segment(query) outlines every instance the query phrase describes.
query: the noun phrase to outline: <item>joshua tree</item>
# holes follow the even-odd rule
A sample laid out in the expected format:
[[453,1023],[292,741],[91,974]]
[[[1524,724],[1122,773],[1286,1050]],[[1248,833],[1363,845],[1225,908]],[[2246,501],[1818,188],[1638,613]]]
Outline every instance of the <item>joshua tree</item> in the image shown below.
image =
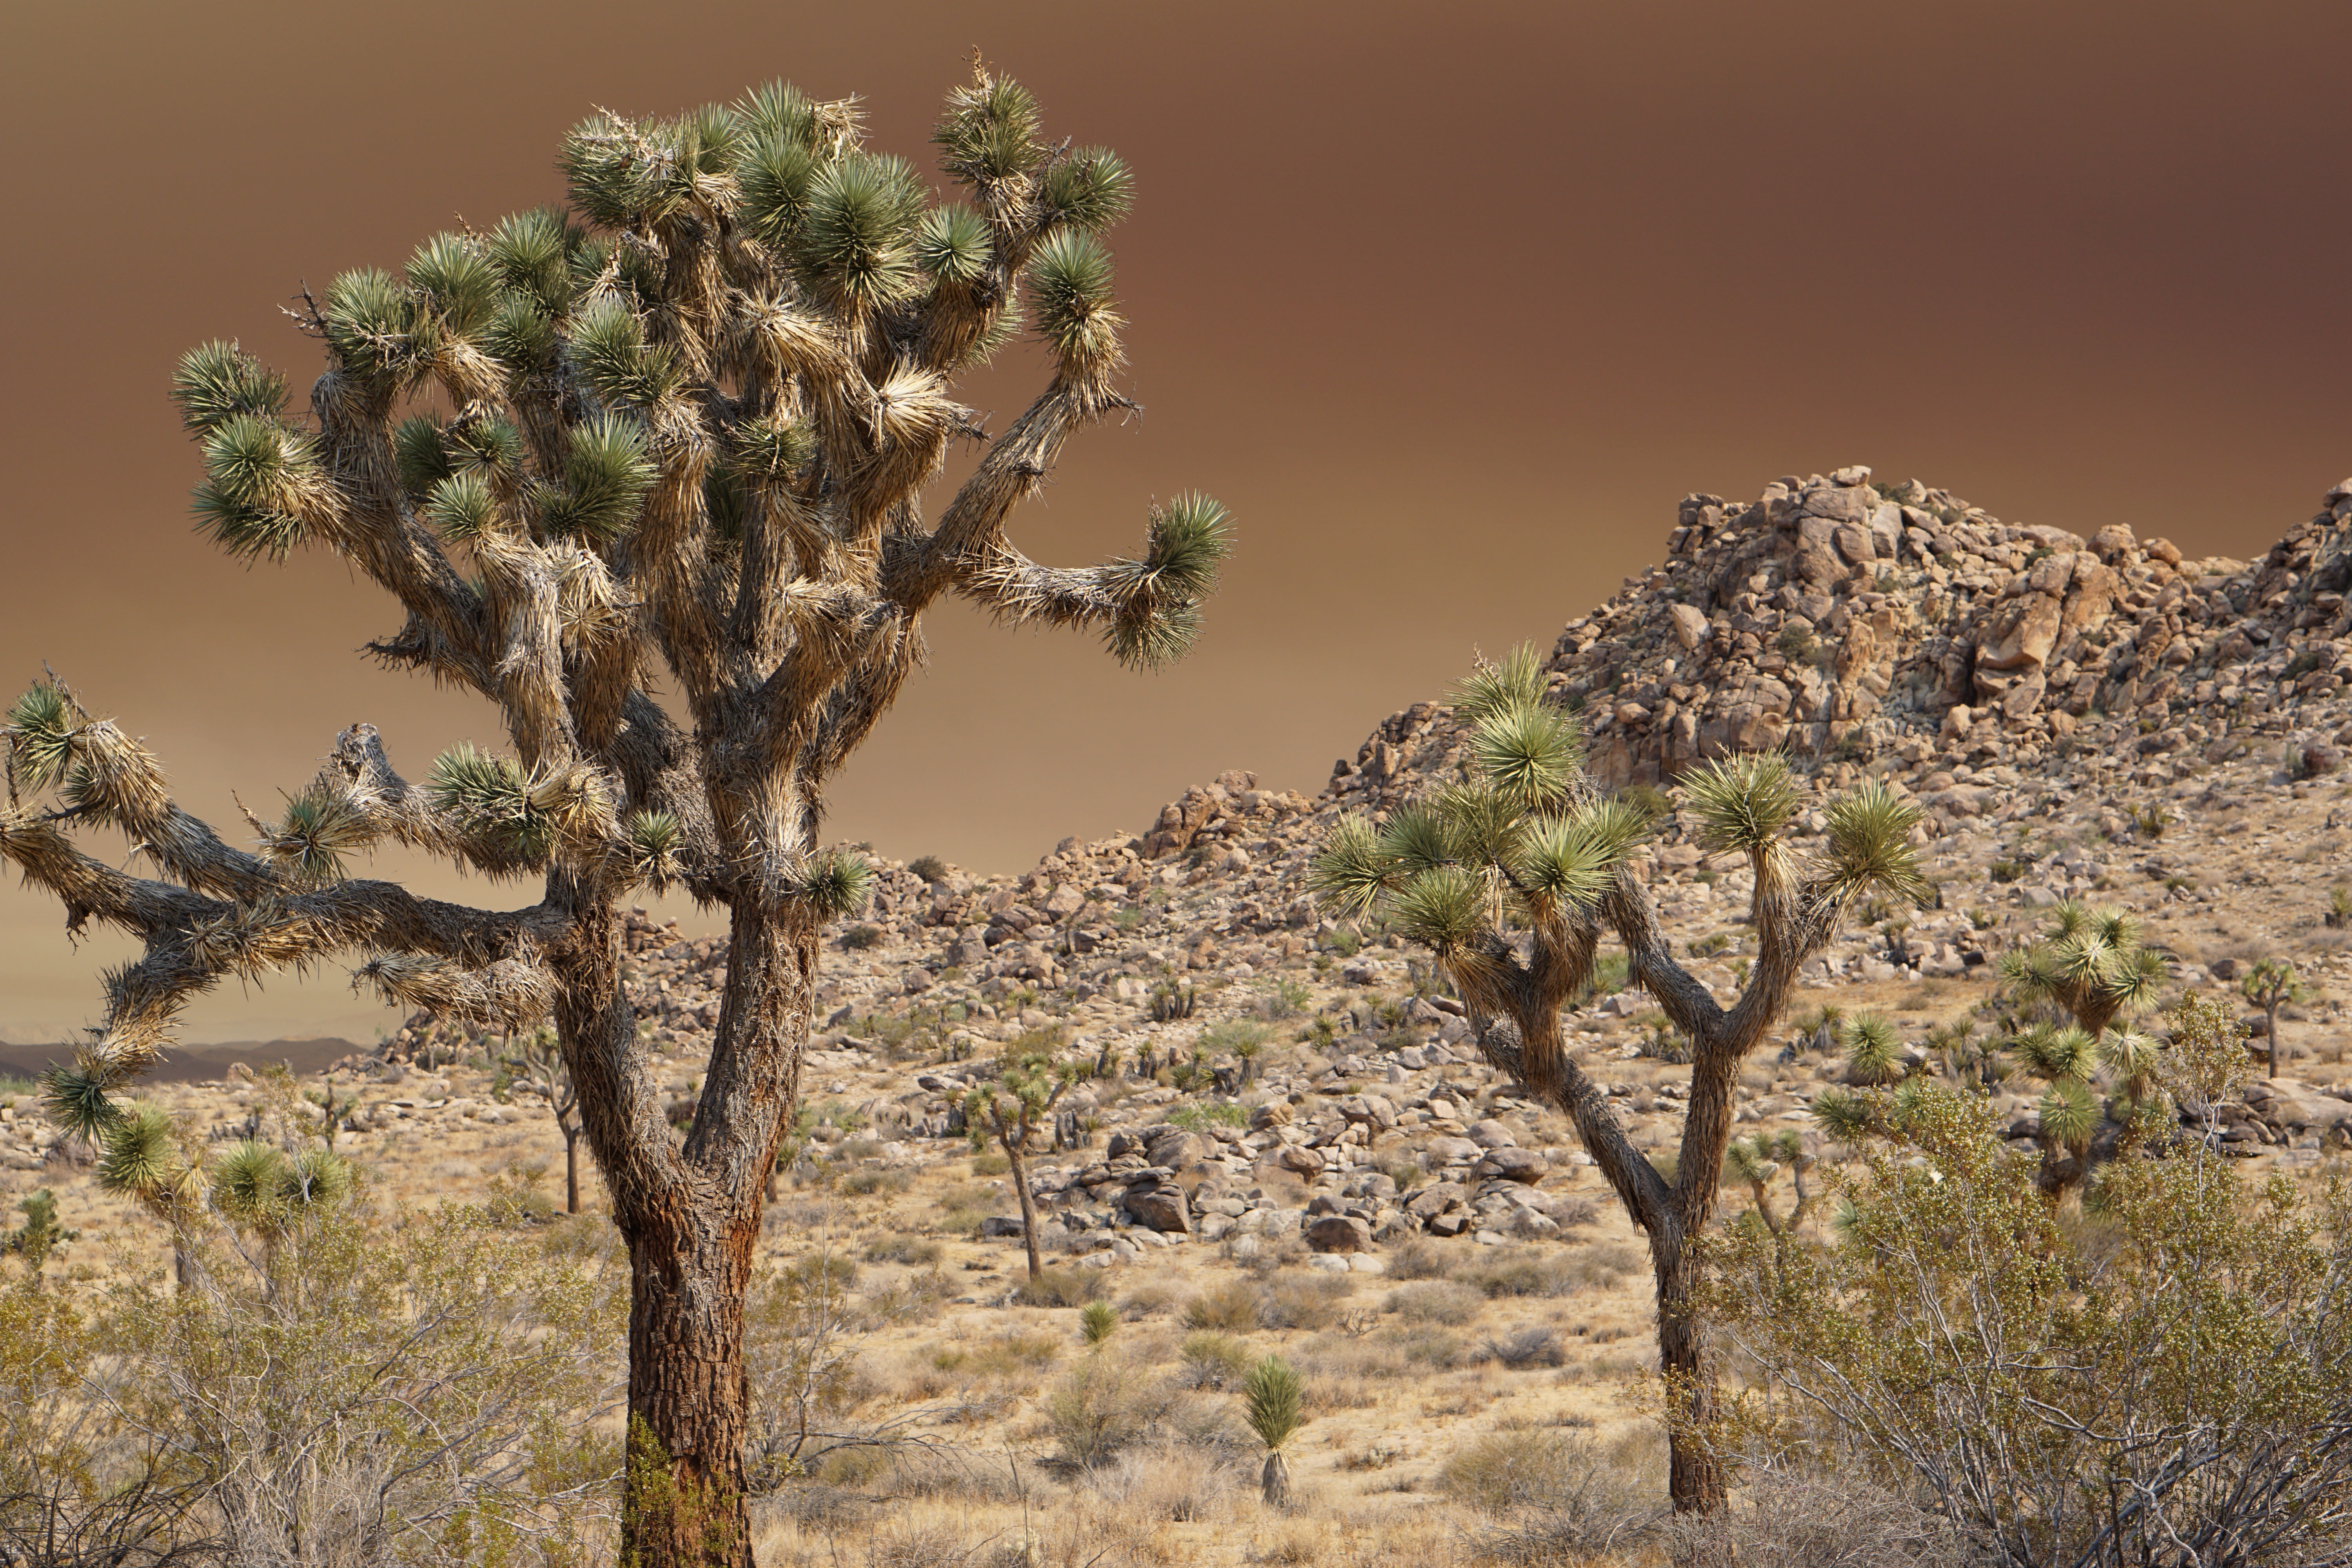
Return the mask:
[[557,1047],[554,1031],[544,1026],[532,1031],[520,1048],[518,1058],[522,1079],[544,1095],[565,1142],[566,1214],[576,1215],[580,1212],[578,1145],[585,1131],[578,1117],[579,1095],[562,1053]]
[[[1073,431],[1132,405],[1116,384],[1123,359],[1106,232],[1129,205],[1130,176],[1114,154],[1047,137],[1027,91],[983,68],[950,96],[934,139],[961,201],[940,201],[909,163],[866,150],[854,101],[815,102],[782,84],[662,120],[596,114],[563,142],[570,205],[427,238],[401,276],[369,268],[341,275],[300,317],[324,352],[307,420],[288,416],[286,379],[226,342],[188,353],[175,377],[181,412],[204,457],[199,526],[235,557],[275,560],[306,544],[332,552],[392,595],[404,618],[373,655],[489,699],[512,754],[458,747],[411,783],[367,724],[343,731],[320,775],[246,851],[173,805],[155,758],[49,678],[12,710],[0,852],[68,910],[142,941],[145,957],[109,976],[106,1024],[50,1091],[67,1126],[95,1129],[167,1041],[181,1004],[221,981],[346,957],[391,1001],[503,1032],[552,1019],[634,1270],[629,1411],[658,1468],[625,1503],[621,1554],[642,1563],[747,1563],[741,1309],[766,1175],[794,1103],[824,922],[864,903],[863,864],[820,847],[827,787],[923,658],[919,616],[943,595],[959,595],[1003,622],[1094,628],[1122,663],[1148,668],[1185,650],[1225,549],[1225,514],[1203,497],[1153,509],[1140,556],[1079,570],[1037,565],[1006,534],[1013,510],[1044,484]],[[726,987],[691,1127],[673,1139],[622,975],[623,910],[647,885],[727,907],[732,944]],[[385,838],[544,889],[527,908],[467,909],[349,875],[348,861]],[[1042,395],[993,439],[951,395],[958,378],[1026,328],[1054,366]],[[153,880],[124,874],[68,837],[78,827],[119,828],[155,867]],[[971,476],[933,518],[923,500],[957,437],[982,443]]]
[[[1728,1177],[1749,1188],[1757,1218],[1774,1237],[1792,1235],[1811,1210],[1813,1194],[1809,1192],[1805,1177],[1816,1162],[1805,1146],[1803,1135],[1791,1127],[1772,1134],[1759,1133],[1730,1140],[1727,1149]],[[1771,1184],[1785,1170],[1790,1176],[1795,1202],[1785,1220],[1775,1215],[1770,1197]]]
[[1020,1205],[1030,1279],[1035,1280],[1043,1274],[1035,1205],[1026,1170],[1026,1146],[1033,1131],[1047,1122],[1052,1109],[1075,1079],[1075,1068],[1034,1050],[1009,1058],[1000,1066],[995,1080],[976,1084],[967,1094],[963,1107],[968,1134],[974,1149],[982,1149],[992,1136],[1005,1152]]
[[0,1252],[20,1257],[37,1282],[47,1260],[57,1251],[79,1238],[79,1231],[64,1229],[58,1222],[55,1199],[51,1190],[42,1187],[20,1201],[17,1206],[26,1217],[21,1225],[0,1235]]
[[[1408,939],[1427,947],[1461,992],[1481,1053],[1570,1119],[1580,1142],[1650,1244],[1659,1310],[1661,1363],[1679,1402],[1672,1434],[1671,1490],[1678,1509],[1713,1509],[1725,1499],[1725,1473],[1700,1435],[1716,1407],[1706,1329],[1690,1306],[1697,1268],[1692,1247],[1714,1215],[1739,1066],[1780,1019],[1800,967],[1833,938],[1851,902],[1872,889],[1916,900],[1928,893],[1908,840],[1919,812],[1874,781],[1830,805],[1825,856],[1812,860],[1788,841],[1802,794],[1779,756],[1726,757],[1684,779],[1685,810],[1706,849],[1746,856],[1756,879],[1751,909],[1759,955],[1729,1009],[1673,959],[1653,903],[1626,859],[1649,820],[1625,801],[1601,798],[1580,770],[1581,735],[1574,720],[1548,702],[1544,673],[1533,649],[1522,647],[1499,665],[1483,664],[1455,696],[1455,718],[1469,727],[1472,775],[1392,813],[1382,827],[1351,817],[1335,827],[1312,870],[1318,897],[1344,918],[1381,913]],[[1679,1156],[1670,1179],[1635,1147],[1601,1091],[1566,1048],[1559,1014],[1590,981],[1604,925],[1625,944],[1629,982],[1646,989],[1691,1046],[1693,1075]]]
[[1269,1506],[1281,1506],[1288,1499],[1289,1471],[1283,1449],[1302,1423],[1303,1386],[1296,1371],[1278,1354],[1270,1354],[1253,1365],[1244,1381],[1245,1420],[1267,1450],[1261,1479],[1263,1501]]
[[2055,906],[2043,933],[2031,945],[2004,956],[2000,973],[2020,1001],[2051,1003],[2064,1010],[2083,1030],[2096,1037],[2118,1016],[2135,1013],[2150,1003],[2166,977],[2163,955],[2145,943],[2137,921],[2117,910],[2090,910],[2071,900]]
[[2268,1056],[2267,1076],[2274,1079],[2287,1053],[2278,1033],[2279,1010],[2286,1004],[2300,1001],[2305,994],[2292,962],[2267,958],[2255,964],[2242,983],[2242,992],[2248,1001],[2263,1011],[2266,1022],[2265,1041]]

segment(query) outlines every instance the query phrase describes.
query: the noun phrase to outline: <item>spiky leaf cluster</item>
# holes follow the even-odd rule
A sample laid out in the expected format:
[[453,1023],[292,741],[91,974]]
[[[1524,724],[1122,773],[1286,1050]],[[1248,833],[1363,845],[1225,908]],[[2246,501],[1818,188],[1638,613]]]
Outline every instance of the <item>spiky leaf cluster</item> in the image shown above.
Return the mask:
[[2116,1016],[2134,1014],[2151,1002],[2167,976],[2163,954],[2146,944],[2139,922],[2123,910],[2090,909],[2071,900],[2055,906],[2042,935],[2030,945],[2002,957],[2001,977],[2019,1000],[2054,1003],[2084,1028],[2096,1034]]

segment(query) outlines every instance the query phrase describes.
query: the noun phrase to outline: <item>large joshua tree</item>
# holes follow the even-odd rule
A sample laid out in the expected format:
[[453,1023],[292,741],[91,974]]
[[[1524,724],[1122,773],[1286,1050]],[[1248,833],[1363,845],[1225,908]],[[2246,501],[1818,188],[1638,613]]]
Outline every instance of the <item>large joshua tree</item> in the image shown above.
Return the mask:
[[[1745,856],[1755,879],[1751,912],[1759,954],[1729,1008],[1675,961],[1653,902],[1628,861],[1649,825],[1636,806],[1601,795],[1582,771],[1578,723],[1547,700],[1545,674],[1532,648],[1520,648],[1499,665],[1483,664],[1455,694],[1454,718],[1469,728],[1469,775],[1391,813],[1380,826],[1356,816],[1339,823],[1313,865],[1313,887],[1327,907],[1348,918],[1375,915],[1427,950],[1462,994],[1481,1053],[1570,1120],[1583,1146],[1647,1241],[1653,1257],[1662,1365],[1677,1407],[1671,1426],[1671,1495],[1678,1509],[1712,1509],[1725,1500],[1726,1478],[1704,1435],[1715,1410],[1714,1371],[1706,1329],[1691,1304],[1698,1269],[1693,1245],[1713,1218],[1732,1121],[1731,1092],[1742,1063],[1782,1016],[1801,966],[1834,937],[1852,901],[1873,887],[1914,900],[1927,891],[1909,841],[1918,811],[1875,781],[1830,805],[1824,854],[1809,857],[1790,841],[1802,793],[1779,755],[1726,757],[1683,779],[1684,805],[1706,849]],[[1668,1175],[1645,1157],[1565,1042],[1559,1013],[1590,982],[1604,930],[1613,930],[1628,953],[1630,982],[1647,991],[1691,1046],[1691,1085],[1680,1150]]]
[[[404,779],[369,725],[343,731],[318,778],[245,850],[173,805],[154,757],[50,678],[11,710],[0,851],[68,909],[140,938],[145,956],[108,976],[106,1022],[49,1091],[66,1121],[101,1135],[121,1116],[112,1099],[156,1058],[184,1001],[222,980],[343,958],[390,1000],[506,1031],[551,1017],[632,1261],[632,1486],[624,1554],[647,1563],[750,1562],[740,1484],[745,1417],[740,1318],[766,1175],[790,1121],[817,976],[820,926],[864,900],[863,866],[819,847],[827,785],[923,657],[919,617],[940,595],[960,595],[1003,621],[1092,628],[1127,665],[1153,667],[1188,647],[1226,542],[1221,508],[1193,496],[1152,510],[1141,555],[1081,570],[1034,564],[1007,537],[1009,515],[1045,481],[1071,432],[1129,405],[1106,231],[1129,206],[1130,175],[1113,153],[1045,139],[1030,93],[982,68],[949,97],[934,139],[961,201],[939,201],[908,162],[866,150],[853,100],[817,102],[782,84],[666,120],[596,114],[563,142],[570,205],[425,240],[400,276],[369,268],[340,276],[302,318],[325,355],[306,420],[288,416],[286,380],[228,343],[205,344],[178,367],[176,396],[204,459],[199,525],[234,556],[277,559],[303,545],[335,552],[394,595],[405,620],[370,652],[488,698],[504,720],[510,756],[460,748]],[[622,979],[621,906],[635,889],[677,887],[729,913],[731,957],[700,1100],[682,1139],[671,1135]],[[386,839],[544,889],[523,909],[460,908],[348,874],[351,858]],[[1051,381],[1012,426],[992,439],[951,395],[957,377],[1028,329],[1052,361]],[[138,878],[75,847],[80,827],[119,828],[155,868]],[[975,469],[934,519],[923,500],[954,439],[981,444]]]

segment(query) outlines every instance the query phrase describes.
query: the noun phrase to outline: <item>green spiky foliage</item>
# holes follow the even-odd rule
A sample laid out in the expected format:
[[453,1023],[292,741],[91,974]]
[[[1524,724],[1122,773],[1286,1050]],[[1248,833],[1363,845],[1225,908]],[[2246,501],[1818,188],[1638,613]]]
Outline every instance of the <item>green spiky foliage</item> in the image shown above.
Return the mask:
[[[143,954],[110,983],[105,1027],[48,1087],[67,1124],[100,1134],[194,994],[334,962],[397,1005],[508,1034],[554,1022],[621,1228],[656,1277],[702,1283],[647,1309],[635,1354],[699,1366],[736,1355],[723,1325],[703,1344],[680,1324],[724,1324],[737,1293],[720,1234],[756,1235],[765,1173],[792,1114],[823,925],[863,905],[866,873],[823,838],[831,787],[923,658],[922,617],[951,596],[1003,623],[1083,630],[1138,670],[1181,657],[1196,639],[1233,529],[1214,500],[1185,491],[1139,518],[1141,541],[1085,567],[1042,565],[1017,547],[1012,525],[1080,430],[1130,411],[1111,236],[1135,195],[1126,165],[1052,129],[1033,94],[980,66],[940,115],[934,169],[868,145],[855,98],[819,99],[781,83],[666,118],[593,114],[557,150],[565,201],[446,234],[332,279],[299,323],[325,357],[306,403],[245,346],[212,341],[184,356],[172,388],[198,458],[197,529],[236,559],[266,563],[316,549],[386,591],[393,609],[372,654],[490,703],[498,730],[404,777],[374,729],[355,724],[278,818],[226,835],[178,809],[153,757],[56,680],[40,680],[8,710],[0,856],[85,921],[126,934]],[[623,979],[620,912],[648,886],[728,912],[731,974],[690,1135],[671,1137]],[[732,1405],[656,1399],[669,1375],[641,1368],[637,1414],[688,1475],[730,1497],[730,1540],[749,1541],[736,1479],[740,1445]],[[383,843],[545,890],[524,908],[475,908],[416,898],[360,866]],[[1030,405],[993,432],[958,396],[963,380],[1016,340],[1034,344],[1045,374]],[[666,1568],[688,1549],[630,1510],[621,1554]],[[956,442],[976,447],[953,491],[934,493]],[[97,832],[119,833],[141,864],[78,844]]]
[[[1309,888],[1324,910],[1341,921],[1377,922],[1424,950],[1464,1000],[1481,1052],[1565,1116],[1659,1259],[1661,1353],[1695,1415],[1714,1407],[1704,1332],[1680,1307],[1692,1278],[1683,1248],[1711,1222],[1730,1133],[1730,1100],[1739,1065],[1780,1023],[1800,967],[1834,937],[1849,908],[1868,893],[1914,900],[1928,895],[1911,841],[1921,815],[1913,803],[1876,781],[1828,802],[1823,847],[1809,854],[1790,836],[1807,793],[1781,756],[1724,756],[1685,775],[1671,823],[1628,796],[1605,795],[1584,773],[1579,724],[1551,699],[1550,678],[1532,647],[1481,663],[1453,694],[1465,764],[1458,776],[1390,806],[1382,822],[1348,816],[1328,832],[1309,868]],[[1560,1013],[1590,991],[1604,932],[1625,945],[1628,982],[1650,993],[1692,1062],[1692,1088],[1680,1150],[1670,1178],[1641,1153],[1567,1045]],[[1758,957],[1727,1006],[1676,962],[1634,863],[1644,840],[1673,830],[1711,853],[1742,858],[1753,874]],[[1687,1431],[1675,1439],[1671,1485],[1678,1504],[1711,1508],[1725,1495],[1720,1464]]]
[[1048,1121],[1055,1106],[1080,1075],[1077,1063],[1057,1059],[1047,1051],[1027,1048],[1000,1059],[992,1077],[971,1085],[961,1104],[967,1135],[976,1151],[993,1140],[1007,1157],[1022,1215],[1029,1278],[1035,1281],[1043,1273],[1035,1202],[1027,1173],[1027,1156],[1032,1137]]
[[2266,1029],[2264,1039],[2268,1061],[2267,1077],[2277,1078],[2280,1066],[2288,1054],[2279,1037],[2279,1012],[2287,1004],[2300,1002],[2306,994],[2292,962],[2281,959],[2265,959],[2255,963],[2242,983],[2242,994],[2265,1015]]
[[2002,956],[2000,977],[2018,1001],[2049,1004],[2063,1010],[2082,1028],[2095,1037],[2120,1016],[2131,1016],[2153,1002],[2166,977],[2164,955],[2146,944],[2139,922],[2123,910],[2090,909],[2070,900],[2053,909],[2042,931],[2034,942]]
[[1262,1476],[1262,1498],[1268,1506],[1281,1506],[1288,1500],[1289,1474],[1284,1449],[1303,1422],[1304,1384],[1297,1372],[1280,1354],[1270,1354],[1253,1364],[1244,1381],[1244,1420],[1267,1451]]
[[1080,1314],[1080,1325],[1085,1341],[1090,1349],[1099,1349],[1107,1343],[1116,1331],[1120,1321],[1118,1310],[1106,1301],[1089,1302]]
[[1906,1075],[1902,1042],[1893,1022],[1881,1015],[1864,1013],[1847,1023],[1844,1035],[1850,1079],[1856,1083],[1874,1086],[1892,1084]]
[[80,1232],[66,1228],[58,1222],[57,1203],[50,1189],[41,1187],[19,1201],[17,1207],[26,1217],[16,1227],[0,1234],[0,1253],[17,1257],[37,1280],[51,1256],[79,1238]]

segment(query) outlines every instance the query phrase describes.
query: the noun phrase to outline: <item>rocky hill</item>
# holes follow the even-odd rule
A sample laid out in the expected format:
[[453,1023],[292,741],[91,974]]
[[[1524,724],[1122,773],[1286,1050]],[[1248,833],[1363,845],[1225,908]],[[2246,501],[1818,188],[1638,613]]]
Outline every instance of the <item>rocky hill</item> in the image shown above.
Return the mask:
[[[1885,1006],[1917,1028],[1968,1005],[1968,979],[2061,897],[2126,904],[2147,917],[2181,985],[2206,983],[2253,957],[2310,945],[2347,856],[2336,759],[2351,739],[2351,480],[2259,562],[2186,561],[2164,540],[2009,526],[1943,491],[1850,469],[1772,484],[1745,507],[1697,494],[1681,503],[1665,563],[1566,628],[1549,658],[1554,687],[1588,716],[1595,772],[1614,786],[1657,786],[1694,762],[1734,749],[1782,747],[1822,793],[1873,771],[1922,799],[1938,909],[1862,924],[1809,969],[1810,1003]],[[882,861],[869,915],[839,934],[808,1089],[912,1144],[956,1131],[956,1098],[990,1043],[1052,1028],[1075,1050],[1131,1069],[1117,1091],[1082,1090],[1071,1109],[1113,1133],[1112,1149],[1045,1179],[1124,1250],[1135,1215],[1159,1214],[1144,1231],[1213,1229],[1233,1192],[1271,1181],[1363,1190],[1356,1217],[1383,1235],[1405,1222],[1450,1235],[1472,1204],[1513,1213],[1529,1234],[1549,1216],[1527,1200],[1549,1166],[1580,1163],[1563,1131],[1470,1058],[1451,1004],[1416,984],[1408,952],[1360,951],[1304,898],[1302,871],[1323,831],[1344,811],[1381,812],[1454,772],[1461,741],[1443,703],[1420,702],[1390,717],[1312,801],[1232,772],[1170,804],[1143,833],[1063,844],[1018,878]],[[724,943],[637,919],[628,939],[652,1038],[679,1062],[672,1089],[683,1108],[723,978]],[[1746,871],[1708,867],[1669,813],[1646,863],[1664,912],[1702,978],[1727,994],[1737,980]],[[1254,1097],[1284,1102],[1250,1128],[1196,1126],[1180,1148],[1161,1112],[1181,1091],[1150,1085],[1150,1068],[1225,1052],[1251,1030],[1306,1041],[1310,1052],[1257,1081]],[[1446,1189],[1409,1210],[1386,1204],[1370,1146],[1399,1129],[1429,1140]],[[1630,1064],[1645,1054],[1643,1002],[1615,993],[1580,1011],[1574,1026],[1591,1048]],[[1088,1211],[1105,1182],[1170,1180],[1193,1163],[1192,1212],[1149,1197]],[[2342,1119],[2343,1100],[2287,1086],[2277,1103],[2322,1106],[2276,1140],[2314,1139]],[[1804,1126],[1808,1089],[1759,1087],[1744,1117]],[[1618,1090],[1656,1100],[1663,1140],[1675,1089],[1627,1068]],[[2331,1039],[2343,1004],[2322,999],[2288,1018]],[[945,1058],[914,1079],[890,1065],[920,1050]],[[1523,1144],[1535,1155],[1504,1173],[1494,1152]],[[422,1018],[390,1044],[399,1058],[428,1033]],[[1166,999],[1190,990],[1198,1010],[1174,1018]],[[2314,973],[2344,955],[2304,954]]]

